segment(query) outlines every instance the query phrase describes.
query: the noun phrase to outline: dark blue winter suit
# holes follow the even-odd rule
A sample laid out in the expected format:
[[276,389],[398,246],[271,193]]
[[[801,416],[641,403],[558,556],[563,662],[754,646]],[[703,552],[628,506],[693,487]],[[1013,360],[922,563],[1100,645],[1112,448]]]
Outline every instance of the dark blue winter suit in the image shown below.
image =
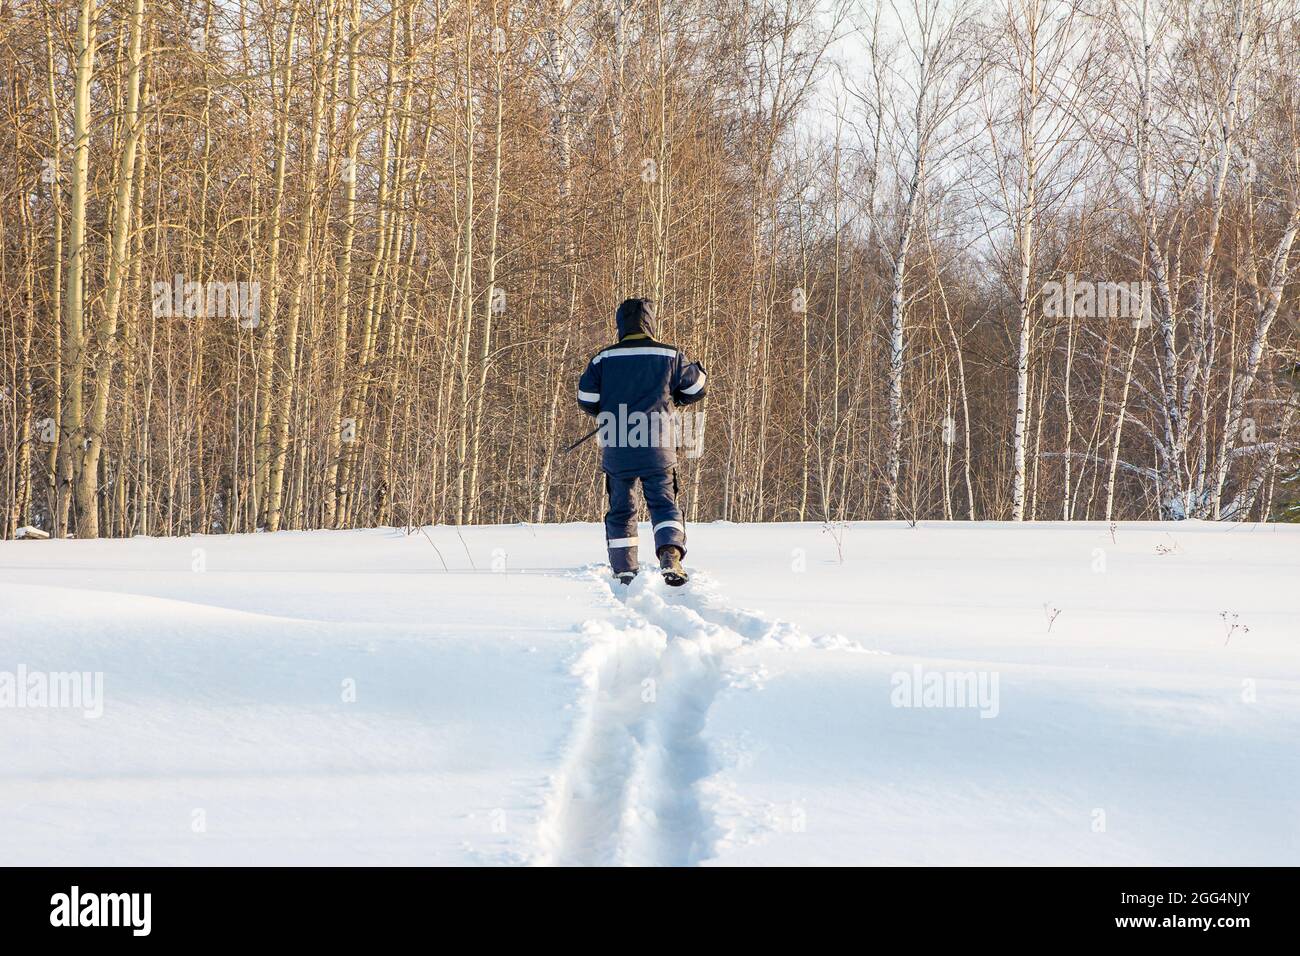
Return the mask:
[[673,407],[693,404],[705,398],[706,374],[700,363],[689,363],[680,349],[655,341],[654,306],[649,300],[627,299],[617,312],[618,342],[593,355],[578,383],[577,400],[583,411],[597,418],[609,504],[605,525],[610,564],[614,573],[638,569],[636,511],[633,495],[637,480],[641,482],[652,524],[656,554],[671,544],[686,554],[684,521],[676,500],[676,432],[672,424]]

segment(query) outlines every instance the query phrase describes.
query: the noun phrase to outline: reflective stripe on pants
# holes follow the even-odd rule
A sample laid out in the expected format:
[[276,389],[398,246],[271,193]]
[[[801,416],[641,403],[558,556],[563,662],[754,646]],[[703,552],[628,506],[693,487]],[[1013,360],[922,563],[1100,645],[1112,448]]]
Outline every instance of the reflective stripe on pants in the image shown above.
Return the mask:
[[632,477],[605,476],[609,505],[605,518],[606,535],[610,564],[614,572],[633,570],[638,568],[635,490],[636,483],[640,481],[650,515],[656,555],[663,546],[673,545],[681,549],[684,557],[686,539],[683,516],[676,500],[677,484],[675,471],[660,471]]

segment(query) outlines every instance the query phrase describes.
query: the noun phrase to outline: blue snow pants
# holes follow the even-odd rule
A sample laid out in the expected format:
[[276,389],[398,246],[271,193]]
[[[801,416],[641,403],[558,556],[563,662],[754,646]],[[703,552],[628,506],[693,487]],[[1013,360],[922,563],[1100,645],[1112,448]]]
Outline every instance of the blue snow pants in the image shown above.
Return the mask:
[[635,484],[640,481],[651,519],[656,556],[664,546],[677,546],[685,556],[685,532],[682,514],[676,500],[678,488],[675,471],[657,471],[629,477],[606,474],[606,485],[610,506],[605,517],[605,525],[610,565],[614,573],[638,569],[636,510],[634,496]]

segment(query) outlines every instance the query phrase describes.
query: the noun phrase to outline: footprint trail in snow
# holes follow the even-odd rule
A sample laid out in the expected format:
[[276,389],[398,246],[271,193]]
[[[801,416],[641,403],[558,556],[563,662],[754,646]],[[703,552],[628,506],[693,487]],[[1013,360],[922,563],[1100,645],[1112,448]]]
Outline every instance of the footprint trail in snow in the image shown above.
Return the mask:
[[657,577],[641,576],[628,587],[603,583],[603,576],[594,572],[613,600],[624,602],[620,620],[588,622],[583,628],[591,643],[575,667],[587,686],[570,753],[554,786],[542,832],[543,862],[558,865],[693,865],[710,855],[710,822],[694,786],[711,771],[708,751],[699,736],[720,681],[720,655],[743,640],[736,634],[711,634],[709,625],[686,609],[669,605],[660,592],[665,587]]
[[628,588],[611,583],[600,569],[588,572],[622,608],[620,619],[587,622],[582,629],[591,643],[574,667],[587,686],[567,758],[554,783],[540,832],[543,865],[695,865],[711,857],[720,834],[698,785],[717,769],[702,736],[710,708],[720,688],[729,681],[723,664],[728,653],[747,643],[772,642],[789,647],[840,646],[835,638],[811,639],[790,624],[722,604],[711,596],[709,578],[696,574],[685,589],[669,591],[657,575],[640,575]]

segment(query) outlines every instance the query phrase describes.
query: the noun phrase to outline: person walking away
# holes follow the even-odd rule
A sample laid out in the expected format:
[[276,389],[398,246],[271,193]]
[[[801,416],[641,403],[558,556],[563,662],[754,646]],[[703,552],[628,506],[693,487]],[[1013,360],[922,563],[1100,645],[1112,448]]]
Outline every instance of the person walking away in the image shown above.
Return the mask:
[[676,447],[679,430],[673,418],[675,408],[694,404],[705,398],[706,372],[699,362],[689,362],[681,350],[658,341],[655,304],[648,298],[626,298],[616,310],[617,341],[592,356],[580,378],[576,394],[580,409],[598,419],[597,433],[609,505],[605,518],[606,541],[611,569],[620,582],[628,585],[638,572],[638,538],[634,492],[639,481],[651,518],[655,551],[666,584],[680,587],[688,577],[681,563],[686,553],[686,535],[682,512],[677,502]]

